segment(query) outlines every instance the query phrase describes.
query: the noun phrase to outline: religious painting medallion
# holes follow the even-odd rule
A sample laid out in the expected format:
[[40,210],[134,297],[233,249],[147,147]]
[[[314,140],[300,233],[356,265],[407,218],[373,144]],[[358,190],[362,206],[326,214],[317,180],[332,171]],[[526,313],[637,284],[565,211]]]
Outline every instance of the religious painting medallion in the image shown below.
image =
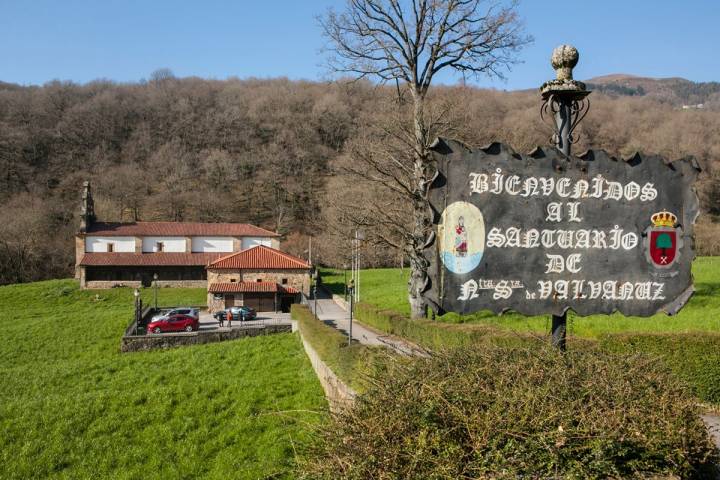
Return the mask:
[[451,272],[457,274],[464,274],[470,272],[478,266],[483,255],[485,240],[485,228],[482,214],[476,206],[464,201],[459,201],[451,204],[443,212],[438,228],[440,256],[444,266]]

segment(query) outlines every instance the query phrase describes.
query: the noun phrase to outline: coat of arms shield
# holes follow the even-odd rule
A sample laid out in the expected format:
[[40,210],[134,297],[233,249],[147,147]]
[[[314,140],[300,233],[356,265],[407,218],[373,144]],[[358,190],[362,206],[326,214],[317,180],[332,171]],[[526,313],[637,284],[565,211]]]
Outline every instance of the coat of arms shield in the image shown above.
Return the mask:
[[652,215],[651,218],[652,224],[646,231],[646,255],[649,262],[656,268],[668,268],[672,266],[678,258],[682,235],[678,234],[679,227],[676,227],[677,219],[676,215],[663,210]]

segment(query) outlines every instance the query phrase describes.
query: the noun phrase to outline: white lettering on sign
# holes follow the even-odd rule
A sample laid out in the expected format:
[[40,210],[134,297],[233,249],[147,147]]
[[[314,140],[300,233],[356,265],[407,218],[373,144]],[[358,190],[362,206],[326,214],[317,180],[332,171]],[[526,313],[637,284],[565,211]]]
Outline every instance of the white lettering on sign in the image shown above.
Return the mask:
[[[618,300],[622,301],[665,300],[664,292],[665,284],[660,282],[620,282],[616,280],[596,281],[590,281],[583,279],[576,279],[572,280],[539,280],[535,291],[525,289],[525,298],[542,300],[591,299]],[[505,280],[471,279],[460,285],[460,293],[457,300],[465,301],[477,298],[485,291],[489,291],[494,300],[508,299],[517,291],[525,288],[521,281],[513,280]]]
[[555,229],[545,229],[541,230],[531,229],[524,231],[516,227],[510,227],[504,230],[498,227],[494,227],[487,233],[486,248],[549,248],[558,247],[562,249],[591,249],[631,250],[637,247],[639,243],[639,235],[634,232],[625,232],[620,226],[616,226],[609,231],[582,229],[577,230]]
[[514,290],[525,288],[521,281],[515,280],[493,280],[481,279],[477,280],[471,279],[464,283],[460,287],[460,294],[457,299],[465,301],[476,298],[480,295],[480,291],[485,290],[489,290],[493,291],[493,299],[497,300],[510,298]]
[[601,175],[594,176],[589,182],[583,179],[575,180],[565,177],[557,179],[550,177],[530,177],[522,178],[517,175],[506,176],[499,167],[492,175],[474,172],[469,174],[470,194],[505,194],[526,197],[541,196],[545,197],[556,196],[562,199],[568,198],[577,199],[591,198],[617,201],[621,200],[647,202],[655,200],[657,196],[657,191],[653,183],[648,182],[641,186],[635,182],[624,184],[614,181],[608,181]]

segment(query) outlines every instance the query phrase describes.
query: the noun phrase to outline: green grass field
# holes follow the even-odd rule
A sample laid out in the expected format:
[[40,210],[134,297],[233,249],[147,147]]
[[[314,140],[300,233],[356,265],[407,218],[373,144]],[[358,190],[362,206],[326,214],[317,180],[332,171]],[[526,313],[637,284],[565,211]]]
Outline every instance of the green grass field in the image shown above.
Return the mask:
[[[595,338],[605,333],[638,333],[679,332],[720,331],[720,257],[700,257],[694,262],[693,269],[697,291],[681,312],[675,316],[669,316],[662,314],[647,318],[633,317],[625,317],[619,314],[581,317],[569,314],[568,334],[582,337]],[[360,279],[361,301],[376,305],[381,308],[394,310],[400,313],[409,315],[409,306],[407,300],[407,281],[410,270],[390,269],[371,269],[362,271]],[[520,332],[550,332],[550,316],[527,317],[514,313],[508,313],[498,316],[488,312],[480,312],[472,315],[462,316],[451,313],[438,318],[442,321],[456,323],[474,323],[489,324],[504,329]],[[323,283],[336,293],[343,294],[343,271],[323,271]]]
[[[0,308],[3,330],[0,353],[0,478],[140,478],[291,478],[294,465],[294,444],[307,436],[310,426],[324,417],[327,408],[322,391],[296,334],[284,334],[161,351],[120,354],[119,340],[132,315],[132,290],[81,291],[71,279],[0,287]],[[160,304],[204,304],[205,289],[160,289]],[[149,289],[142,294],[148,302],[153,296]]]

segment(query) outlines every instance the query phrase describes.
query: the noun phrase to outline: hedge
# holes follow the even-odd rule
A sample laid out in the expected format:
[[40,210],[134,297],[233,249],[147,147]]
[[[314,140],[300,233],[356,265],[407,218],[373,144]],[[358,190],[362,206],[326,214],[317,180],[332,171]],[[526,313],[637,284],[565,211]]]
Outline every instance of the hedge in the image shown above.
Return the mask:
[[405,316],[392,310],[381,310],[370,304],[360,303],[356,305],[355,314],[358,320],[378,330],[406,339],[432,351],[444,348],[467,346],[483,342],[490,342],[494,344],[513,345],[523,344],[536,341],[539,337],[531,334],[518,334],[501,330],[489,325],[452,324],[423,319],[411,320]]
[[320,425],[321,432],[309,445],[300,466],[300,479],[411,479],[624,478],[714,478],[717,452],[700,417],[700,407],[686,387],[668,368],[645,355],[606,352],[598,349],[574,350],[562,355],[546,344],[544,348],[500,347],[494,345],[461,347],[438,351],[431,357],[390,364],[373,382],[375,387],[357,399],[355,408],[341,412]]
[[[672,371],[690,385],[698,398],[705,402],[720,406],[720,333],[698,333],[672,334],[609,334],[602,337],[599,341],[575,338],[570,343],[570,348],[577,349],[599,348],[608,352],[623,353],[643,353],[652,355],[665,362]],[[381,331],[408,339],[427,349],[436,350],[448,347],[456,347],[482,343],[498,345],[520,345],[538,341],[547,342],[546,337],[529,334],[518,334],[501,330],[492,326],[442,323],[424,319],[412,320],[392,310],[381,310],[372,305],[360,303],[355,310],[358,320]]]
[[652,355],[664,360],[667,366],[677,375],[691,385],[695,394],[702,400],[720,406],[720,333],[704,333],[662,334],[615,334],[603,336],[599,341],[600,346],[603,350],[620,353],[637,352]]
[[291,308],[291,317],[298,322],[303,337],[313,348],[319,356],[338,377],[357,391],[364,391],[365,387],[363,381],[381,359],[391,355],[381,347],[371,347],[357,343],[348,346],[347,336],[338,330],[316,319],[306,305],[293,304]]

